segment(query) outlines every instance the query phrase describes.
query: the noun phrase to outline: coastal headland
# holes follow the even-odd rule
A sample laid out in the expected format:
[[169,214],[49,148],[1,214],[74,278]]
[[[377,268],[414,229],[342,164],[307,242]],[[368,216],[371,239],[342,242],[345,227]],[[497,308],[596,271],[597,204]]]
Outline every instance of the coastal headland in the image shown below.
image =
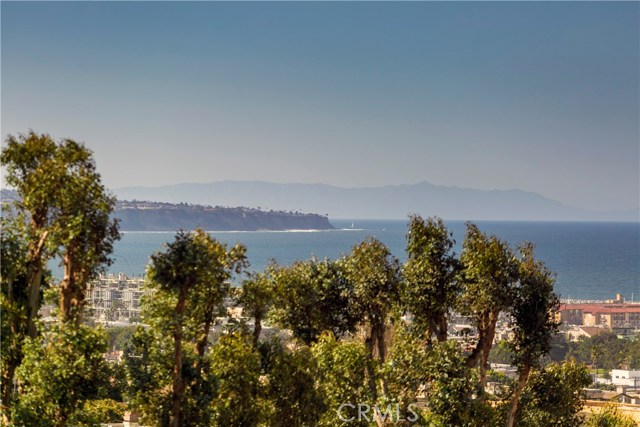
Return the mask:
[[271,230],[277,231],[286,230],[326,230],[334,228],[327,216],[316,214],[277,210],[266,210],[244,207],[230,207],[199,205],[181,203],[177,204],[145,201],[117,201],[114,217],[120,220],[120,230],[125,231],[173,231],[177,229],[189,230],[199,228],[210,231],[248,231]]

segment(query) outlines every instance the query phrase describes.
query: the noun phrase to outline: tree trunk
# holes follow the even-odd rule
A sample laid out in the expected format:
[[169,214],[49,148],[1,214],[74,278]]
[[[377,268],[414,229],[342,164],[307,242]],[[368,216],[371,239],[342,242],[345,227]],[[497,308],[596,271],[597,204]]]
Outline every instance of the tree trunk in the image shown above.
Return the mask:
[[181,423],[181,408],[184,392],[184,380],[182,376],[182,356],[181,333],[174,333],[174,360],[172,374],[173,385],[172,388],[172,400],[170,416],[170,423],[171,427],[180,427]]
[[74,259],[68,254],[63,257],[64,272],[64,276],[60,284],[60,293],[59,306],[61,321],[64,323],[71,321],[74,313],[73,306],[76,283],[75,282],[75,278],[73,260]]
[[380,364],[384,363],[386,359],[386,349],[385,332],[385,328],[384,324],[379,324],[381,325],[377,325],[375,329],[379,360]]
[[480,377],[479,384],[482,391],[486,384],[486,379],[487,363],[490,351],[492,347],[495,334],[495,329],[499,313],[500,312],[491,312],[485,315],[484,315],[479,328],[479,337],[478,342],[466,360],[467,367],[474,368],[478,366],[478,362],[480,361]]
[[438,342],[443,342],[447,341],[448,335],[448,324],[446,314],[440,314],[438,317],[437,327],[436,329],[437,333],[436,334]]
[[67,253],[63,258],[64,272],[64,277],[60,284],[60,316],[63,323],[73,322],[77,325],[80,324],[85,297],[85,291],[88,281],[88,275],[85,268],[77,262],[71,254]]
[[[384,324],[382,324],[377,326],[376,331],[376,338],[378,347],[379,359],[379,365],[382,366],[386,359],[386,352],[385,329]],[[383,376],[380,381],[381,382],[382,392],[384,396],[388,396],[388,388]]]
[[483,343],[482,350],[482,354],[480,368],[480,382],[479,382],[481,390],[484,390],[487,381],[486,379],[486,375],[489,357],[495,335],[495,329],[497,321],[497,315],[491,315],[490,325],[488,329],[486,338]]
[[13,357],[8,363],[2,379],[2,426],[10,426],[10,421],[9,414],[12,403],[13,393],[13,381],[15,370],[17,367],[17,361]]
[[66,413],[66,409],[61,407],[59,407],[56,411],[55,427],[67,427],[67,420],[68,416]]
[[519,401],[523,390],[528,380],[531,368],[530,364],[525,364],[519,374],[518,383],[514,392],[508,416],[506,427],[512,427],[514,426],[519,407]]
[[433,337],[434,334],[436,334],[437,328],[436,323],[433,317],[431,315],[428,319],[427,325],[427,330],[425,334],[426,342],[429,347],[432,345]]
[[[10,315],[11,337],[12,356],[6,362],[6,366],[2,373],[1,392],[2,405],[0,409],[2,413],[2,426],[8,426],[10,421],[8,415],[11,405],[14,374],[18,364],[17,358],[20,347],[19,327],[20,318],[16,313],[17,307],[13,306],[14,302],[13,287],[14,289],[15,274],[7,278],[8,287],[7,290],[7,302],[11,308],[8,313],[4,312],[4,316]],[[6,344],[7,339],[5,336],[4,340]]]
[[369,334],[365,340],[365,344],[369,360],[367,367],[369,389],[373,399],[373,401],[377,401],[377,395],[376,380],[375,369],[373,365],[373,354],[375,346],[376,336],[377,336],[373,326],[371,326]]
[[262,323],[261,325],[262,320],[262,316],[258,315],[256,315],[254,319],[253,343],[254,347],[256,347],[258,343],[262,328]]
[[182,374],[182,318],[185,308],[187,287],[183,284],[180,289],[180,293],[176,307],[177,322],[173,332],[174,344],[174,359],[172,371],[172,392],[170,416],[170,427],[180,427],[181,423],[181,407],[184,395],[185,386]]
[[211,325],[212,321],[210,320],[205,321],[205,322],[199,338],[196,343],[196,351],[199,359],[203,359],[208,339],[209,332]]
[[[26,329],[27,336],[34,338],[37,334],[37,330],[35,320],[40,307],[40,288],[43,266],[42,255],[49,232],[45,230],[37,243],[31,241],[28,248],[27,279],[27,297],[26,311],[25,321],[14,312],[19,307],[13,307],[10,321],[11,325],[13,356],[8,360],[2,376],[2,390],[0,394],[2,401],[2,425],[10,425],[9,410],[13,396],[13,383],[15,372],[22,360],[22,336]],[[16,277],[8,277],[9,286],[7,291],[8,303],[14,305],[14,294],[13,284]]]
[[[206,347],[208,340],[209,331],[213,322],[214,318],[213,314],[215,303],[211,299],[206,302],[205,316],[203,328],[200,332],[199,337],[198,336],[195,343],[196,345],[196,351],[199,358],[201,360],[203,359]],[[186,294],[185,299],[186,301]]]
[[[29,244],[29,261],[27,267],[27,282],[29,288],[27,322],[27,332],[28,336],[34,338],[37,333],[35,321],[40,305],[39,297],[40,295],[40,286],[42,279],[42,273],[43,265],[42,254],[46,240],[48,236],[48,231],[44,231],[42,234],[38,243],[33,242]],[[32,226],[37,230],[43,227],[33,221]]]
[[29,299],[28,300],[28,316],[27,320],[28,324],[28,330],[27,332],[29,337],[33,338],[37,335],[37,330],[35,322],[40,305],[39,296],[40,298],[40,284],[42,280],[42,261],[39,257],[31,262],[28,268]]
[[484,346],[484,342],[487,337],[487,332],[483,321],[481,326],[478,330],[478,341],[475,346],[472,350],[471,354],[468,355],[466,361],[467,367],[471,369],[476,367]]

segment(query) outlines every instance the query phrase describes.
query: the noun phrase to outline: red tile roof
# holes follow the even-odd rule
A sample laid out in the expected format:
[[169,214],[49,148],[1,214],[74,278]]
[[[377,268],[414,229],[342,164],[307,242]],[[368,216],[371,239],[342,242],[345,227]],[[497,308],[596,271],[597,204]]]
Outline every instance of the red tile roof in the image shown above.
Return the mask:
[[562,304],[560,307],[560,311],[569,310],[579,310],[590,313],[640,313],[640,304],[614,304],[600,303],[590,304],[587,303],[583,304]]

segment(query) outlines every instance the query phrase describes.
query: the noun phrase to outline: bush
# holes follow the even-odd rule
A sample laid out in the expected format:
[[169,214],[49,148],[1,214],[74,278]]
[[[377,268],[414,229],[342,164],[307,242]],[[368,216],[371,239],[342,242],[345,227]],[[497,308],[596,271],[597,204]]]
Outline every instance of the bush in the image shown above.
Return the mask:
[[72,419],[69,424],[79,426],[97,426],[101,423],[113,423],[122,422],[124,416],[125,408],[124,404],[119,403],[111,399],[102,399],[100,400],[94,400],[86,401],[82,409],[77,412]]
[[585,427],[636,427],[635,421],[629,417],[621,413],[615,404],[611,404],[606,406],[602,412],[593,415],[588,418]]

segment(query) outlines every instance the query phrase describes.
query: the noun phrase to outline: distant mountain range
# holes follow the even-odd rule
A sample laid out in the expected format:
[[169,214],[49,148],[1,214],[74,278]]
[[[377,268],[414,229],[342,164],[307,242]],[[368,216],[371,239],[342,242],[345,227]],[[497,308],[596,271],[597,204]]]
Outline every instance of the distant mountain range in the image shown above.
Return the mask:
[[153,187],[124,187],[113,190],[119,199],[134,200],[152,200],[162,202],[178,203],[182,202],[223,206],[247,206],[264,210],[278,210],[326,213],[330,218],[386,219],[401,219],[412,213],[428,216],[436,215],[445,219],[466,220],[535,220],[562,221],[640,221],[640,210],[596,212],[568,206],[535,193],[521,190],[483,190],[435,185],[426,182],[410,185],[352,188],[344,188],[321,184],[281,184],[256,181],[222,181],[209,183],[190,183]]

